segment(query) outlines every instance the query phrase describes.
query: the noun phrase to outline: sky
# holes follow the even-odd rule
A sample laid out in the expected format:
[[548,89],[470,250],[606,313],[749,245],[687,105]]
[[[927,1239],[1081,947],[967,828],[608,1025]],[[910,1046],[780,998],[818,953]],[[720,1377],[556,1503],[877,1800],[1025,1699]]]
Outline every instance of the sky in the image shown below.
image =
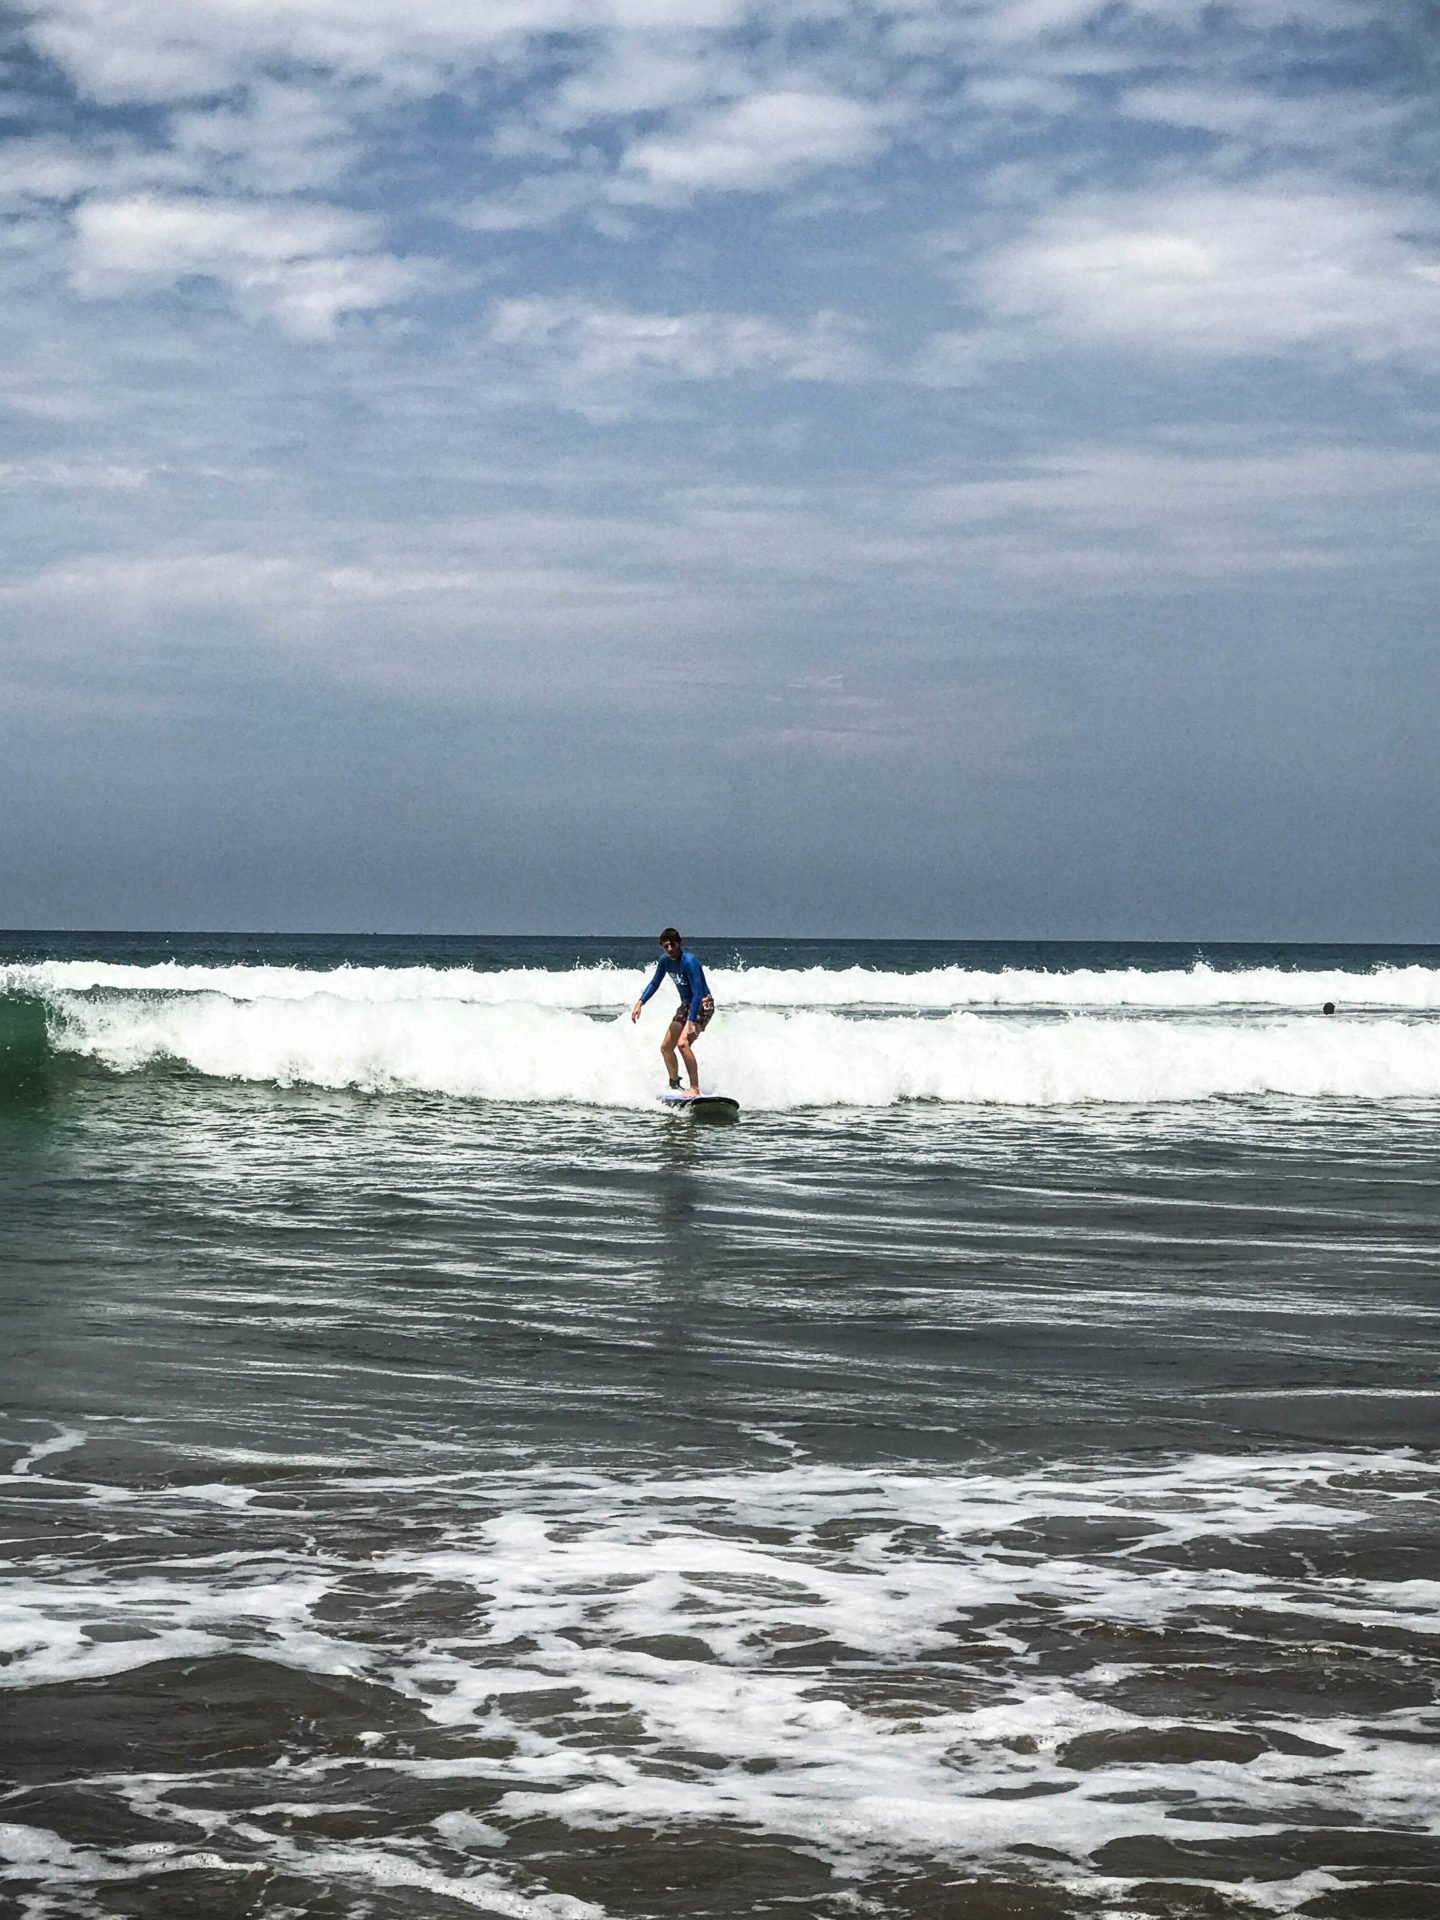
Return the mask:
[[675,923],[719,933],[986,938],[1439,940],[1440,380],[1440,7],[1424,0],[184,0],[35,0],[0,12],[0,690],[0,925],[32,927],[607,933]]

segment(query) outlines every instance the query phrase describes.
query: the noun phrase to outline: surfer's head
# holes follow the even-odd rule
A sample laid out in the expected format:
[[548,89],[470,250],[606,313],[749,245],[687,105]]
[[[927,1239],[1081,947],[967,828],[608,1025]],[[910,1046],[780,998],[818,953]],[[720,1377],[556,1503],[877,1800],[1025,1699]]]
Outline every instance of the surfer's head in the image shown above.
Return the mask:
[[682,949],[681,937],[677,929],[667,926],[660,935],[660,944],[665,951],[679,953]]

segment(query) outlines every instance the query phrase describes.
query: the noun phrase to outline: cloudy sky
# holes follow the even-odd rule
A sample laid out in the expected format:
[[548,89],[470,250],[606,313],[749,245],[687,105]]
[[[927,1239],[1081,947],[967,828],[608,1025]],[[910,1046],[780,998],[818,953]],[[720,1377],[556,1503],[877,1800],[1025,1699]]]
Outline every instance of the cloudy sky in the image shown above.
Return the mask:
[[1,683],[9,723],[0,777],[0,924],[629,932],[665,919],[720,933],[1437,939],[1437,525],[1440,521],[1440,17],[1429,0],[205,0],[36,0],[0,12]]

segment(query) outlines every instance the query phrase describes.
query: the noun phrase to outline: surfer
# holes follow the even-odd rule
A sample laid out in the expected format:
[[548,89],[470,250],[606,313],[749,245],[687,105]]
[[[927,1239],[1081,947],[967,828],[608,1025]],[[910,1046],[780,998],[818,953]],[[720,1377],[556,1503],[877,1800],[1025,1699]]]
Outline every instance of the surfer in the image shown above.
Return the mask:
[[681,1089],[676,1054],[684,1064],[689,1078],[688,1097],[699,1096],[699,1074],[692,1047],[713,1016],[714,1006],[700,961],[694,953],[684,949],[678,930],[668,926],[660,936],[662,955],[649,982],[632,1009],[632,1023],[637,1021],[646,1002],[656,991],[667,974],[675,983],[680,995],[679,1005],[660,1044],[671,1089]]

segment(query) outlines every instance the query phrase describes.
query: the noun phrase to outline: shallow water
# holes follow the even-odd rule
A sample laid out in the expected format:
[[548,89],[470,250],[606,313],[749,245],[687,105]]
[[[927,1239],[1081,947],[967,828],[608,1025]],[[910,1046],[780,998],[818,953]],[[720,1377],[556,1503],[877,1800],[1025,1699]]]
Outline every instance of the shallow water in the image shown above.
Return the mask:
[[[738,1127],[705,1127],[651,1107],[659,1021],[627,1023],[646,944],[171,942],[11,939],[4,1056],[0,1473],[6,1560],[0,1603],[0,1896],[28,1915],[888,1913],[963,1917],[1294,1913],[1358,1920],[1440,1912],[1436,1374],[1440,953],[1100,950],[702,947],[721,1008],[701,1059],[747,1107]],[[579,1064],[592,1099],[514,1096]]]

